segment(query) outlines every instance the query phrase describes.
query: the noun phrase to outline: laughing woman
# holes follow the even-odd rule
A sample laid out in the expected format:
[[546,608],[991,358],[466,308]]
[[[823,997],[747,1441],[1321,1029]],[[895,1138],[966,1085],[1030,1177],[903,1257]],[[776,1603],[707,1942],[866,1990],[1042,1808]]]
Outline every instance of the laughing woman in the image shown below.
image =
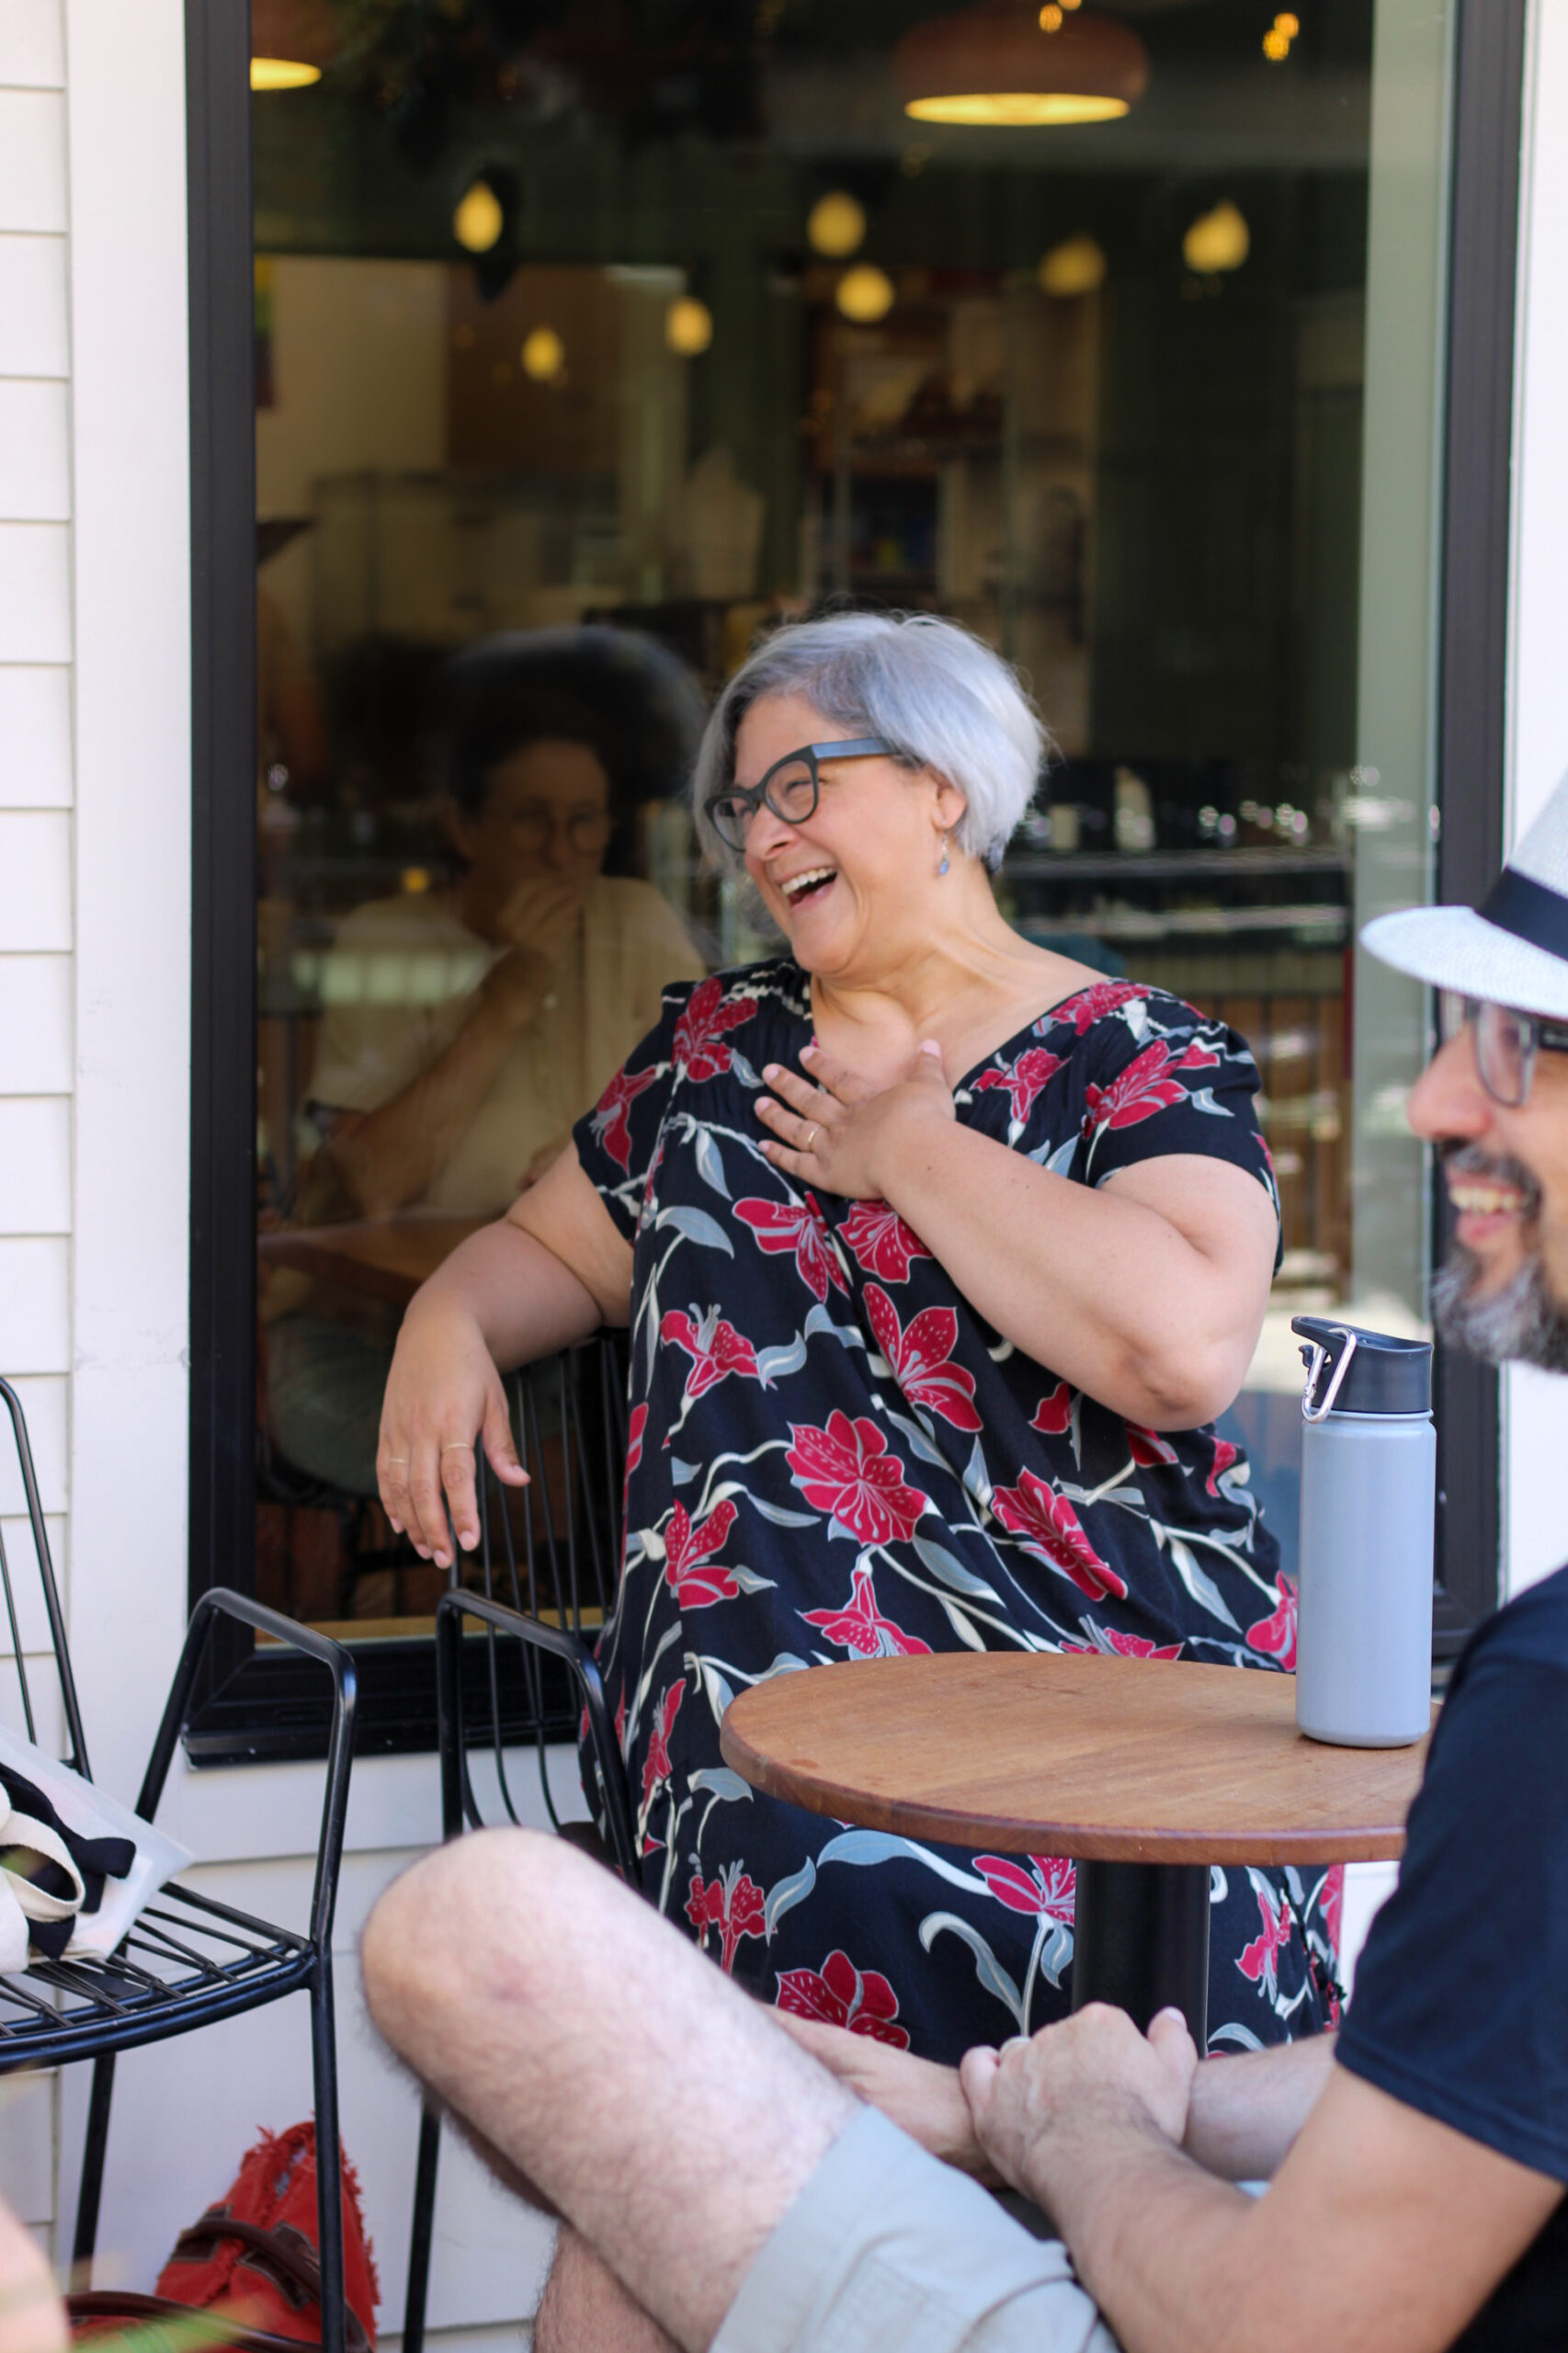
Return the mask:
[[[446,1263],[408,1313],[386,1397],[379,1468],[387,1509],[429,1558],[449,1560],[442,1487],[465,1546],[478,1537],[471,1441],[480,1437],[504,1477],[519,1480],[498,1371],[610,1324],[632,1324],[631,1449],[622,1587],[598,1653],[628,1759],[647,1895],[764,1999],[942,2059],[1042,2024],[1067,2006],[1074,1875],[1063,1860],[979,1857],[842,1828],[746,1790],[720,1766],[718,1719],[735,1689],[811,1662],[952,1648],[1077,1648],[1278,1669],[1290,1610],[1237,1452],[1211,1426],[1239,1390],[1260,1328],[1279,1240],[1276,1193],[1253,1105],[1257,1072],[1237,1036],[1158,989],[1103,978],[1017,936],[996,909],[990,876],[1036,788],[1040,725],[1005,664],[949,622],[851,615],[780,631],[735,676],[715,709],[699,760],[696,811],[710,850],[746,872],[790,945],[778,960],[666,990],[663,1013],[545,1180]],[[1252,1872],[1215,1877],[1210,2015],[1220,2036],[1247,2046],[1322,2022],[1338,1879],[1291,1885]]]

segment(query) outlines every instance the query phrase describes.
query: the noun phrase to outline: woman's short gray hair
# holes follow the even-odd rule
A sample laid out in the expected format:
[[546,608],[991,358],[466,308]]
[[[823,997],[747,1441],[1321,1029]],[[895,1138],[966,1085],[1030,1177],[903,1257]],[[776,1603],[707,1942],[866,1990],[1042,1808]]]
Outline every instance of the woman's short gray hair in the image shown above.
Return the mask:
[[800,695],[846,739],[876,734],[891,745],[899,761],[942,775],[964,794],[967,806],[954,834],[960,848],[995,869],[1034,795],[1050,743],[1043,722],[1011,667],[994,651],[956,623],[931,614],[894,615],[852,612],[782,627],[765,641],[727,684],[710,716],[699,751],[693,779],[694,812],[703,848],[722,864],[736,863],[705,815],[708,801],[733,783],[737,729],[751,705],[769,696]]

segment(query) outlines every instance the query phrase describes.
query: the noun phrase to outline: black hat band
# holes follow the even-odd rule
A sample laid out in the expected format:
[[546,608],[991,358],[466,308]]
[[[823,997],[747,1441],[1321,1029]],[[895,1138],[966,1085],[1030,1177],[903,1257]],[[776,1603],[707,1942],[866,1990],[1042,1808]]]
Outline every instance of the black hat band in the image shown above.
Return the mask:
[[1559,958],[1568,960],[1568,898],[1514,869],[1506,866],[1479,912],[1483,919]]

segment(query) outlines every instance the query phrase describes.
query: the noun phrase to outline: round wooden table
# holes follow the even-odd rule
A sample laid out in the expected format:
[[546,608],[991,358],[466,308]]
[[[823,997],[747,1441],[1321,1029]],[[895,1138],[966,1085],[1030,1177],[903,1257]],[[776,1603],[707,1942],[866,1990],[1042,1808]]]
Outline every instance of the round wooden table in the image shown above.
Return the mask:
[[1309,1865],[1395,1858],[1403,1852],[1404,1819],[1424,1769],[1426,1742],[1398,1749],[1348,1749],[1312,1742],[1296,1730],[1293,1678],[1265,1672],[1102,1655],[962,1653],[838,1664],[775,1677],[742,1694],[725,1712],[720,1739],[726,1762],[753,1786],[820,1814],[905,1836],[978,1849],[1072,1857],[1077,1863],[1073,2006],[1105,1999],[1129,2010],[1141,2026],[1170,2003],[1183,2009],[1200,2051],[1206,2047],[1210,1865]]

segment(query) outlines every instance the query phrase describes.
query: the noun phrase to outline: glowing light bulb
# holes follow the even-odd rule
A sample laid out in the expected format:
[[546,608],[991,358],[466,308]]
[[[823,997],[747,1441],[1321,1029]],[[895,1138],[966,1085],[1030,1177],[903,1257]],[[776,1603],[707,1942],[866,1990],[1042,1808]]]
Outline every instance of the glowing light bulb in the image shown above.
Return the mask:
[[1288,40],[1292,40],[1299,35],[1301,28],[1300,19],[1295,14],[1289,12],[1280,12],[1274,20],[1274,29],[1283,34]]
[[1250,252],[1250,231],[1244,216],[1233,203],[1227,199],[1192,222],[1183,240],[1183,254],[1188,268],[1198,275],[1208,276],[1241,267]]
[[504,214],[499,199],[485,180],[476,180],[462,197],[454,212],[452,222],[453,233],[459,244],[469,253],[481,254],[490,251],[498,242],[504,227]]
[[541,324],[532,329],[523,343],[519,356],[524,371],[534,381],[543,383],[553,381],[562,374],[565,364],[565,349],[561,335],[550,324]]
[[864,208],[851,193],[842,190],[831,190],[820,198],[812,208],[807,219],[807,235],[813,251],[827,257],[842,260],[858,250],[866,234],[867,222]]
[[301,61],[269,57],[253,56],[250,61],[250,87],[253,92],[289,90],[311,85],[321,79],[321,67]]
[[1059,30],[1063,21],[1063,8],[1054,0],[1047,0],[1047,5],[1041,6],[1039,16],[1040,29],[1049,34]]
[[846,272],[835,291],[835,304],[842,315],[858,324],[873,324],[885,317],[893,305],[895,291],[892,282],[886,273],[873,265],[859,264]]
[[696,297],[686,295],[672,301],[665,313],[665,329],[666,347],[681,357],[696,357],[706,351],[713,341],[714,323],[709,307]]
[[1096,239],[1086,233],[1063,241],[1050,250],[1040,262],[1038,276],[1041,290],[1055,298],[1069,298],[1096,290],[1104,281],[1108,268],[1106,254]]
[[1290,39],[1277,27],[1266,32],[1262,39],[1262,48],[1265,57],[1275,63],[1288,59],[1290,45]]

